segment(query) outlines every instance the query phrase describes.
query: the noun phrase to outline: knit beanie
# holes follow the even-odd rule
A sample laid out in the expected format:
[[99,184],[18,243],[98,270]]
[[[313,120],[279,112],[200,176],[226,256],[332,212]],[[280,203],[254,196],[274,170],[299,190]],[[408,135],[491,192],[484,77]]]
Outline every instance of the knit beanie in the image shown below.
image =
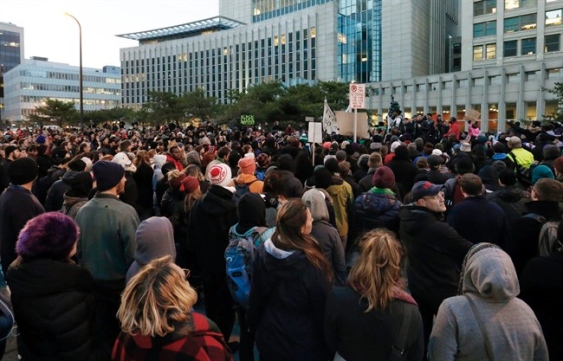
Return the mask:
[[79,233],[79,228],[73,219],[60,212],[48,212],[40,215],[28,221],[25,226],[20,232],[16,246],[16,253],[25,260],[39,259],[40,258],[61,260],[67,258],[78,239]]
[[19,158],[13,161],[10,165],[8,169],[8,176],[11,184],[16,185],[21,185],[29,183],[33,181],[37,178],[38,174],[38,166],[34,159],[29,157],[25,157],[23,158]]
[[555,179],[554,175],[550,168],[548,166],[542,165],[538,165],[533,169],[532,174],[532,184],[534,184],[540,179],[544,178]]
[[244,157],[245,158],[241,158],[238,162],[238,165],[242,173],[247,174],[254,174],[256,169],[256,163],[254,158],[250,158]]
[[372,183],[375,187],[384,189],[387,188],[392,188],[395,183],[395,177],[393,172],[388,166],[383,166],[378,168],[374,174],[372,179]]
[[563,174],[563,156],[559,156],[561,157],[556,158],[554,162],[553,161],[553,166],[556,171]]
[[68,163],[68,167],[70,170],[79,172],[84,171],[86,167],[86,163],[80,159],[75,159]]
[[97,190],[101,192],[108,190],[116,186],[120,182],[124,175],[125,171],[123,167],[117,163],[112,162],[108,161],[99,161],[94,164],[92,169],[97,185]]
[[186,176],[182,182],[183,188],[184,186],[184,191],[189,194],[192,193],[197,190],[200,185],[199,181],[196,177],[192,176]]
[[46,140],[45,136],[41,134],[42,135],[39,135],[36,139],[36,143],[39,144],[43,144],[47,141]]
[[225,164],[221,163],[217,163],[210,167],[207,174],[206,178],[214,185],[227,186],[231,180],[232,176],[230,167]]

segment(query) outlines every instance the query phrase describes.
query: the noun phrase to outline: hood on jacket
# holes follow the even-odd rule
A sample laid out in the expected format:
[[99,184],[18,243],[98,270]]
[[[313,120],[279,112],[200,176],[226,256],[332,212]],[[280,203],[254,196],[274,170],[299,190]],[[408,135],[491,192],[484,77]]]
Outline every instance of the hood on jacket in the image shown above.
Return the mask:
[[413,204],[402,205],[399,211],[401,222],[401,229],[404,229],[407,233],[411,234],[415,234],[419,232],[427,226],[431,222],[439,221],[443,218],[443,214],[433,212],[424,207],[414,205]]
[[167,217],[151,217],[141,222],[138,227],[135,235],[136,243],[136,248],[134,256],[135,261],[131,265],[126,276],[128,282],[132,277],[138,273],[140,269],[151,261],[155,259],[169,255],[174,259],[176,258],[176,252],[174,240],[174,235],[173,226]]
[[265,268],[269,274],[282,278],[297,279],[305,269],[309,261],[307,260],[303,251],[299,250],[283,250],[275,246],[270,237],[264,244],[264,248],[258,248],[262,255],[259,262],[263,262]]
[[217,185],[211,185],[207,192],[205,194],[200,201],[202,210],[206,213],[210,215],[218,216],[227,214],[232,212],[237,208],[233,200],[233,191],[229,188]]
[[72,197],[82,198],[86,197],[87,199],[89,193],[92,189],[93,185],[92,177],[89,172],[83,171],[85,172],[78,172],[68,179],[69,180],[64,181],[72,187],[65,194]]
[[236,183],[240,184],[241,185],[245,184],[249,184],[258,180],[256,176],[254,174],[250,174],[240,173],[236,178]]
[[73,183],[73,179],[81,172],[71,170],[67,170],[62,177],[61,180],[67,184],[69,184]]
[[381,215],[386,213],[392,210],[397,209],[401,206],[401,202],[392,194],[374,194],[370,191],[364,193],[357,197],[354,203],[354,207],[357,211],[361,211],[369,213],[371,215]]
[[305,203],[310,211],[314,221],[329,221],[329,212],[326,203],[325,196],[322,192],[317,189],[310,189],[303,194],[302,198]]
[[483,298],[495,301],[507,301],[517,296],[520,292],[519,284],[516,272],[510,256],[497,246],[489,243],[479,243],[472,247],[469,251],[464,261],[460,278],[462,285],[462,293],[474,293]]
[[238,203],[238,209],[237,209],[239,221],[236,227],[237,233],[244,234],[253,227],[266,227],[265,211],[266,212],[265,202],[259,194],[255,193],[245,193],[240,199]]

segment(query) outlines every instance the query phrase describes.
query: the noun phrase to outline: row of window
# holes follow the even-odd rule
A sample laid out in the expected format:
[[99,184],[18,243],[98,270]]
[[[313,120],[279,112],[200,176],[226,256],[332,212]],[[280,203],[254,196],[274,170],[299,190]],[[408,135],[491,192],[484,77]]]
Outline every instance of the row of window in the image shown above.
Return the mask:
[[[108,108],[112,108],[118,106],[119,102],[116,100],[87,99],[83,99],[83,104],[88,105],[95,105]],[[35,103],[40,104],[45,100],[45,96],[19,96],[19,103]],[[49,97],[49,99],[54,100],[60,100],[66,102],[74,102],[78,103],[78,98],[67,98],[65,97],[61,98],[53,97]],[[11,98],[12,101],[18,98]]]
[[[537,14],[528,14],[520,16],[505,18],[504,21],[504,33],[510,33],[520,31],[536,29],[537,23]],[[473,24],[473,37],[476,38],[487,36],[492,36],[496,35],[496,30],[497,20]],[[545,27],[554,26],[558,26],[563,24],[562,20],[563,10],[559,9],[557,10],[547,11],[545,14]]]
[[[497,0],[483,0],[474,2],[473,8],[474,12],[474,16],[489,14],[493,14],[497,12]],[[504,0],[504,10],[510,10],[520,8],[537,6],[538,0]],[[556,1],[558,0],[546,0],[547,3]]]
[[[36,77],[53,79],[66,80],[70,80],[79,81],[79,73],[69,73],[49,71],[34,69],[25,69],[20,71],[20,76]],[[83,75],[83,81],[86,82],[104,83],[111,84],[119,84],[121,79],[113,77],[98,76],[88,75]]]
[[[503,52],[503,57],[509,57],[521,55],[531,55],[536,54],[536,48],[537,42],[536,38],[526,38],[519,40],[504,41]],[[496,52],[496,43],[492,43],[488,44],[475,45],[473,48],[473,61],[478,61],[495,59],[497,57]],[[557,52],[561,50],[561,34],[554,34],[552,35],[548,35],[544,37],[544,53]]]
[[[72,92],[79,93],[79,86],[77,85],[46,84],[40,83],[35,83],[21,82],[20,85],[20,89],[29,90],[51,91],[54,92]],[[84,87],[83,92],[86,94],[95,94],[116,95],[120,95],[120,89],[104,88]]]

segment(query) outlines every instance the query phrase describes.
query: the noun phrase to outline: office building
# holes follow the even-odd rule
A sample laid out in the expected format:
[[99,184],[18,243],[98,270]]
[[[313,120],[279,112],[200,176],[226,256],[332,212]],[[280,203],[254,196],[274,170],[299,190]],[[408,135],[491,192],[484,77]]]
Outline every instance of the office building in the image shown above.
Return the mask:
[[380,119],[386,114],[391,96],[395,97],[409,117],[418,113],[441,113],[446,120],[453,115],[462,120],[466,109],[475,109],[481,113],[481,130],[505,130],[505,120],[527,121],[547,119],[556,110],[558,105],[554,95],[545,90],[553,89],[555,82],[563,82],[563,50],[561,45],[563,29],[562,18],[563,0],[478,0],[480,1],[461,1],[461,72],[410,77],[370,84],[372,98],[370,103]]
[[[34,112],[37,106],[41,106],[47,98],[60,100],[66,102],[73,101],[77,110],[79,106],[79,67],[60,63],[48,62],[47,59],[34,57],[17,66],[4,74],[6,92],[5,105],[5,118],[11,122],[26,120],[28,116]],[[110,71],[105,72],[101,69],[83,68],[83,103],[85,112],[103,109],[109,109],[121,106],[121,74],[113,67],[103,67]]]
[[0,22],[0,122],[4,117],[4,85],[3,74],[21,63],[24,58],[24,29],[13,24],[9,23]]
[[220,14],[216,17],[158,29],[119,35],[139,42],[138,46],[120,49],[122,75],[122,102],[124,106],[139,107],[148,100],[148,91],[167,91],[179,94],[204,88],[206,94],[227,103],[228,90],[242,91],[253,84],[280,79],[286,85],[324,81],[371,83],[387,80],[441,73],[455,70],[454,63],[461,67],[460,59],[453,56],[452,49],[461,35],[459,24],[459,0],[400,0],[394,1],[366,0],[289,0],[281,2],[274,0],[219,0]]

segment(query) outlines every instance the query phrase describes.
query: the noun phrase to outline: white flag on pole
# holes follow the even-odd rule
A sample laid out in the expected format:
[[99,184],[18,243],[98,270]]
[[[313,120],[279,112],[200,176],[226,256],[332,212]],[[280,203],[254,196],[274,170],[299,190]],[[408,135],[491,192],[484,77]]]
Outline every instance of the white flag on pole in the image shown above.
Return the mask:
[[329,134],[332,134],[334,131],[337,135],[339,133],[339,129],[336,121],[336,117],[334,113],[329,106],[325,97],[324,104],[324,108],[322,122],[324,131]]

